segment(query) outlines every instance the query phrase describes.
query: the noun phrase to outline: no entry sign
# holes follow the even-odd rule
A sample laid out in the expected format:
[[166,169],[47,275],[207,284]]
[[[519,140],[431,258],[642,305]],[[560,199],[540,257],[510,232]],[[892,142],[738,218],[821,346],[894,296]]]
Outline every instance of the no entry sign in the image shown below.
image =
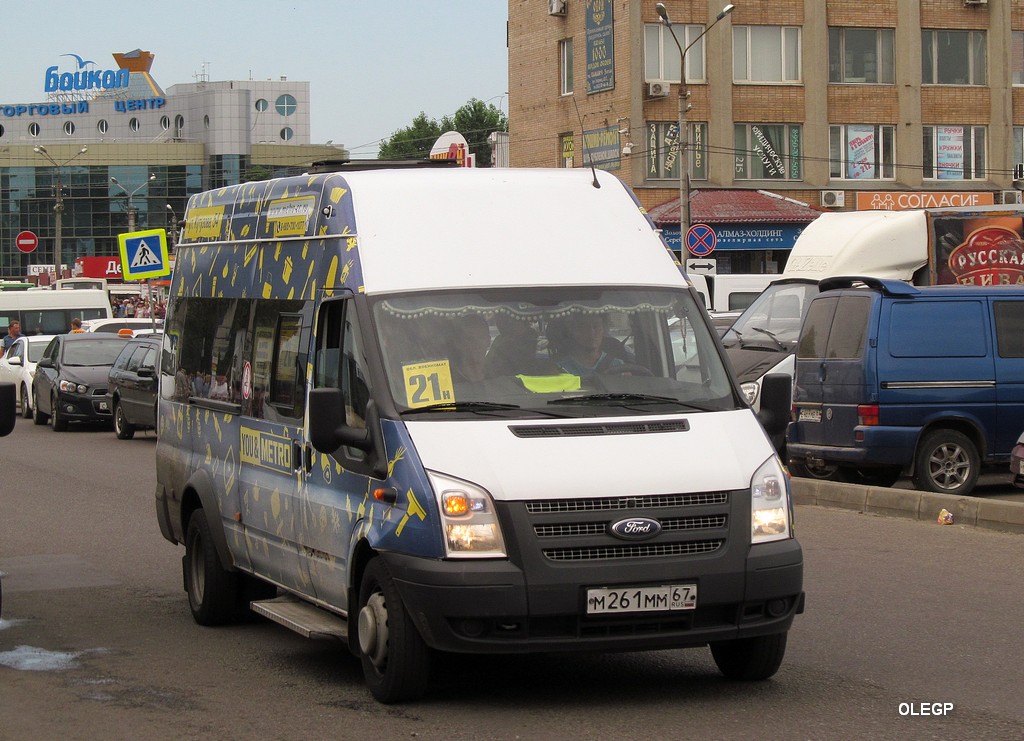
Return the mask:
[[30,231],[22,231],[16,235],[16,245],[19,251],[26,253],[30,253],[36,249],[38,245],[38,238],[36,234]]

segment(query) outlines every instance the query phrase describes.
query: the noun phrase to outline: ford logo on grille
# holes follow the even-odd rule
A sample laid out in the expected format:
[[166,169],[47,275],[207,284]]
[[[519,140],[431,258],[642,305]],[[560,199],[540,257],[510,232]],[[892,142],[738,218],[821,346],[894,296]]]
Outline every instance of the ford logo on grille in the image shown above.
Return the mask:
[[616,537],[626,540],[641,540],[651,538],[659,534],[663,528],[657,520],[640,517],[621,520],[611,525],[611,531]]

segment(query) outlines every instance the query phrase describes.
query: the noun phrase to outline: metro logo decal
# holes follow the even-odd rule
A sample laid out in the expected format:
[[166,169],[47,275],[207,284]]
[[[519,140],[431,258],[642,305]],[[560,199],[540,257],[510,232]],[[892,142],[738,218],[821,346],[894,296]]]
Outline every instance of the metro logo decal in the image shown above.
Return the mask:
[[266,432],[242,426],[240,430],[240,462],[265,468],[287,474],[292,472],[292,442],[290,438],[271,434]]

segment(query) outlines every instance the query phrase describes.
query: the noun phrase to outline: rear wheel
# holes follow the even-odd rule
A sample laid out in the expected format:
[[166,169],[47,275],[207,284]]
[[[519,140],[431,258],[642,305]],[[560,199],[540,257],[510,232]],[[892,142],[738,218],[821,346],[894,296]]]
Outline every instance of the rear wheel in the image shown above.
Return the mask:
[[225,624],[234,621],[238,614],[240,574],[226,569],[221,565],[213,540],[210,526],[205,511],[201,508],[194,511],[189,520],[185,544],[184,567],[185,588],[193,617],[198,624],[209,626]]
[[51,396],[51,420],[52,427],[55,432],[60,432],[68,430],[68,422],[60,411],[59,404],[59,399],[55,396]]
[[25,385],[22,385],[21,392],[21,406],[20,411],[23,418],[28,419],[33,416],[28,389]]
[[133,439],[136,427],[127,421],[122,406],[120,402],[115,402],[113,411],[114,423],[114,430],[117,438],[123,440]]
[[973,442],[964,434],[954,430],[939,429],[927,434],[922,440],[918,448],[915,459],[914,481],[916,488],[927,491],[958,495],[966,495],[974,488],[980,473],[980,456]]
[[774,675],[781,665],[785,652],[788,634],[784,633],[710,643],[712,655],[721,673],[727,678],[737,680],[764,680]]
[[373,696],[382,703],[394,703],[419,698],[425,691],[429,680],[430,652],[408,614],[389,571],[380,558],[375,558],[367,564],[360,586],[357,631],[359,651],[366,682]]
[[833,464],[824,463],[820,464],[800,463],[791,461],[788,466],[791,475],[803,478],[808,478],[822,480],[838,480],[839,474],[839,467]]
[[33,423],[40,426],[46,424],[49,420],[49,416],[41,412],[40,400],[37,392],[34,394],[33,401]]

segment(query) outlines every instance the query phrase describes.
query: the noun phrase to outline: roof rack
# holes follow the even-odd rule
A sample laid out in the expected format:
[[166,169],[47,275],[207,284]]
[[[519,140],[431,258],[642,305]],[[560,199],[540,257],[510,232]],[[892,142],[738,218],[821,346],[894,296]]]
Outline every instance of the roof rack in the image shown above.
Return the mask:
[[384,160],[379,159],[353,160],[341,158],[313,162],[309,170],[309,174],[366,170],[391,169],[442,168],[459,166],[458,161],[450,158],[436,159]]

